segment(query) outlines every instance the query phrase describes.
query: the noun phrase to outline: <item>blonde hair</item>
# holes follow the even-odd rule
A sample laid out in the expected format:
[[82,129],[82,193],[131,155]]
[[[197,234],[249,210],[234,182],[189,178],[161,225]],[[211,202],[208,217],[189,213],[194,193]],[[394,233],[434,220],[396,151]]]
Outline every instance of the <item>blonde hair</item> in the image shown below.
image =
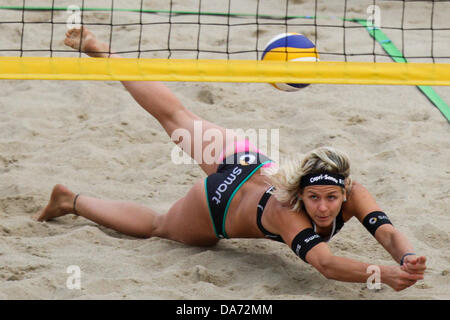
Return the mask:
[[351,190],[352,180],[350,176],[350,164],[348,156],[346,154],[331,147],[321,147],[309,152],[304,158],[297,154],[288,160],[278,168],[267,168],[266,173],[275,189],[272,193],[278,201],[289,205],[291,209],[298,212],[302,207],[302,201],[298,196],[302,191],[300,187],[300,181],[303,175],[322,172],[340,174],[345,177],[345,187],[348,196]]

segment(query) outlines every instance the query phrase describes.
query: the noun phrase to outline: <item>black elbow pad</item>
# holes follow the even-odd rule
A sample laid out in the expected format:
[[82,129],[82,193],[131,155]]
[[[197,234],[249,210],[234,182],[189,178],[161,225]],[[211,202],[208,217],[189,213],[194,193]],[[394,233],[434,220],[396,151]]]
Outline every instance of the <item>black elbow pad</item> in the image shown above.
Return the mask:
[[386,224],[392,224],[391,222],[385,213],[381,211],[375,211],[370,213],[364,218],[363,223],[364,227],[374,236],[376,231],[381,225]]
[[294,238],[292,242],[291,248],[304,262],[308,263],[306,260],[306,255],[308,251],[324,240],[311,228],[307,228],[298,233]]

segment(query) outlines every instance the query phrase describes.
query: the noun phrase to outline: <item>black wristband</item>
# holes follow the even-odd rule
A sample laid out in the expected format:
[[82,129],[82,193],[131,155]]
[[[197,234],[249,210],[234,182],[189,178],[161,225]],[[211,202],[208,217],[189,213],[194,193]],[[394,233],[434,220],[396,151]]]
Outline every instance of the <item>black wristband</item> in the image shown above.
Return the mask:
[[405,253],[402,257],[400,261],[400,263],[401,267],[404,263],[404,259],[406,256],[413,255],[417,255],[414,253]]
[[370,213],[364,218],[364,219],[362,223],[369,232],[374,236],[376,231],[381,225],[386,224],[392,224],[391,222],[385,213],[381,211],[375,211]]
[[294,238],[291,245],[291,249],[305,262],[308,263],[306,260],[306,255],[308,251],[324,240],[311,228],[307,228],[298,233]]

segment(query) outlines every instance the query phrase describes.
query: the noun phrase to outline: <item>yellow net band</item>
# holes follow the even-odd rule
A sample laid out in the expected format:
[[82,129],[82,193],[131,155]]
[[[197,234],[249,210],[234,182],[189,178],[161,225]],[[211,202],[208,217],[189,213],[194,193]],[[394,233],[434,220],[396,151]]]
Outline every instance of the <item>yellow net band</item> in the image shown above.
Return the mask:
[[332,62],[292,62],[237,60],[193,60],[171,59],[99,58],[70,58],[56,57],[52,58],[38,57],[0,57],[0,79],[51,80],[113,80],[132,81],[130,80],[220,82],[240,82],[287,83],[318,83],[341,84],[416,85],[450,85],[450,64],[414,63]]

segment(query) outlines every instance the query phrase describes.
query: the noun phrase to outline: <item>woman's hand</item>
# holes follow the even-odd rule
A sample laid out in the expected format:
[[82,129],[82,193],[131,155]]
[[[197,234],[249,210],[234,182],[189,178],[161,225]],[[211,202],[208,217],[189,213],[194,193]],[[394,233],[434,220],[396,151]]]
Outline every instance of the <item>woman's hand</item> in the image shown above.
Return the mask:
[[426,269],[426,257],[424,256],[409,255],[404,258],[403,264],[401,267],[402,270],[411,274],[424,274]]
[[424,278],[423,274],[415,273],[410,273],[403,270],[403,266],[390,266],[383,269],[381,275],[382,282],[388,285],[396,291],[400,291],[405,289],[415,284],[418,280],[422,280]]

